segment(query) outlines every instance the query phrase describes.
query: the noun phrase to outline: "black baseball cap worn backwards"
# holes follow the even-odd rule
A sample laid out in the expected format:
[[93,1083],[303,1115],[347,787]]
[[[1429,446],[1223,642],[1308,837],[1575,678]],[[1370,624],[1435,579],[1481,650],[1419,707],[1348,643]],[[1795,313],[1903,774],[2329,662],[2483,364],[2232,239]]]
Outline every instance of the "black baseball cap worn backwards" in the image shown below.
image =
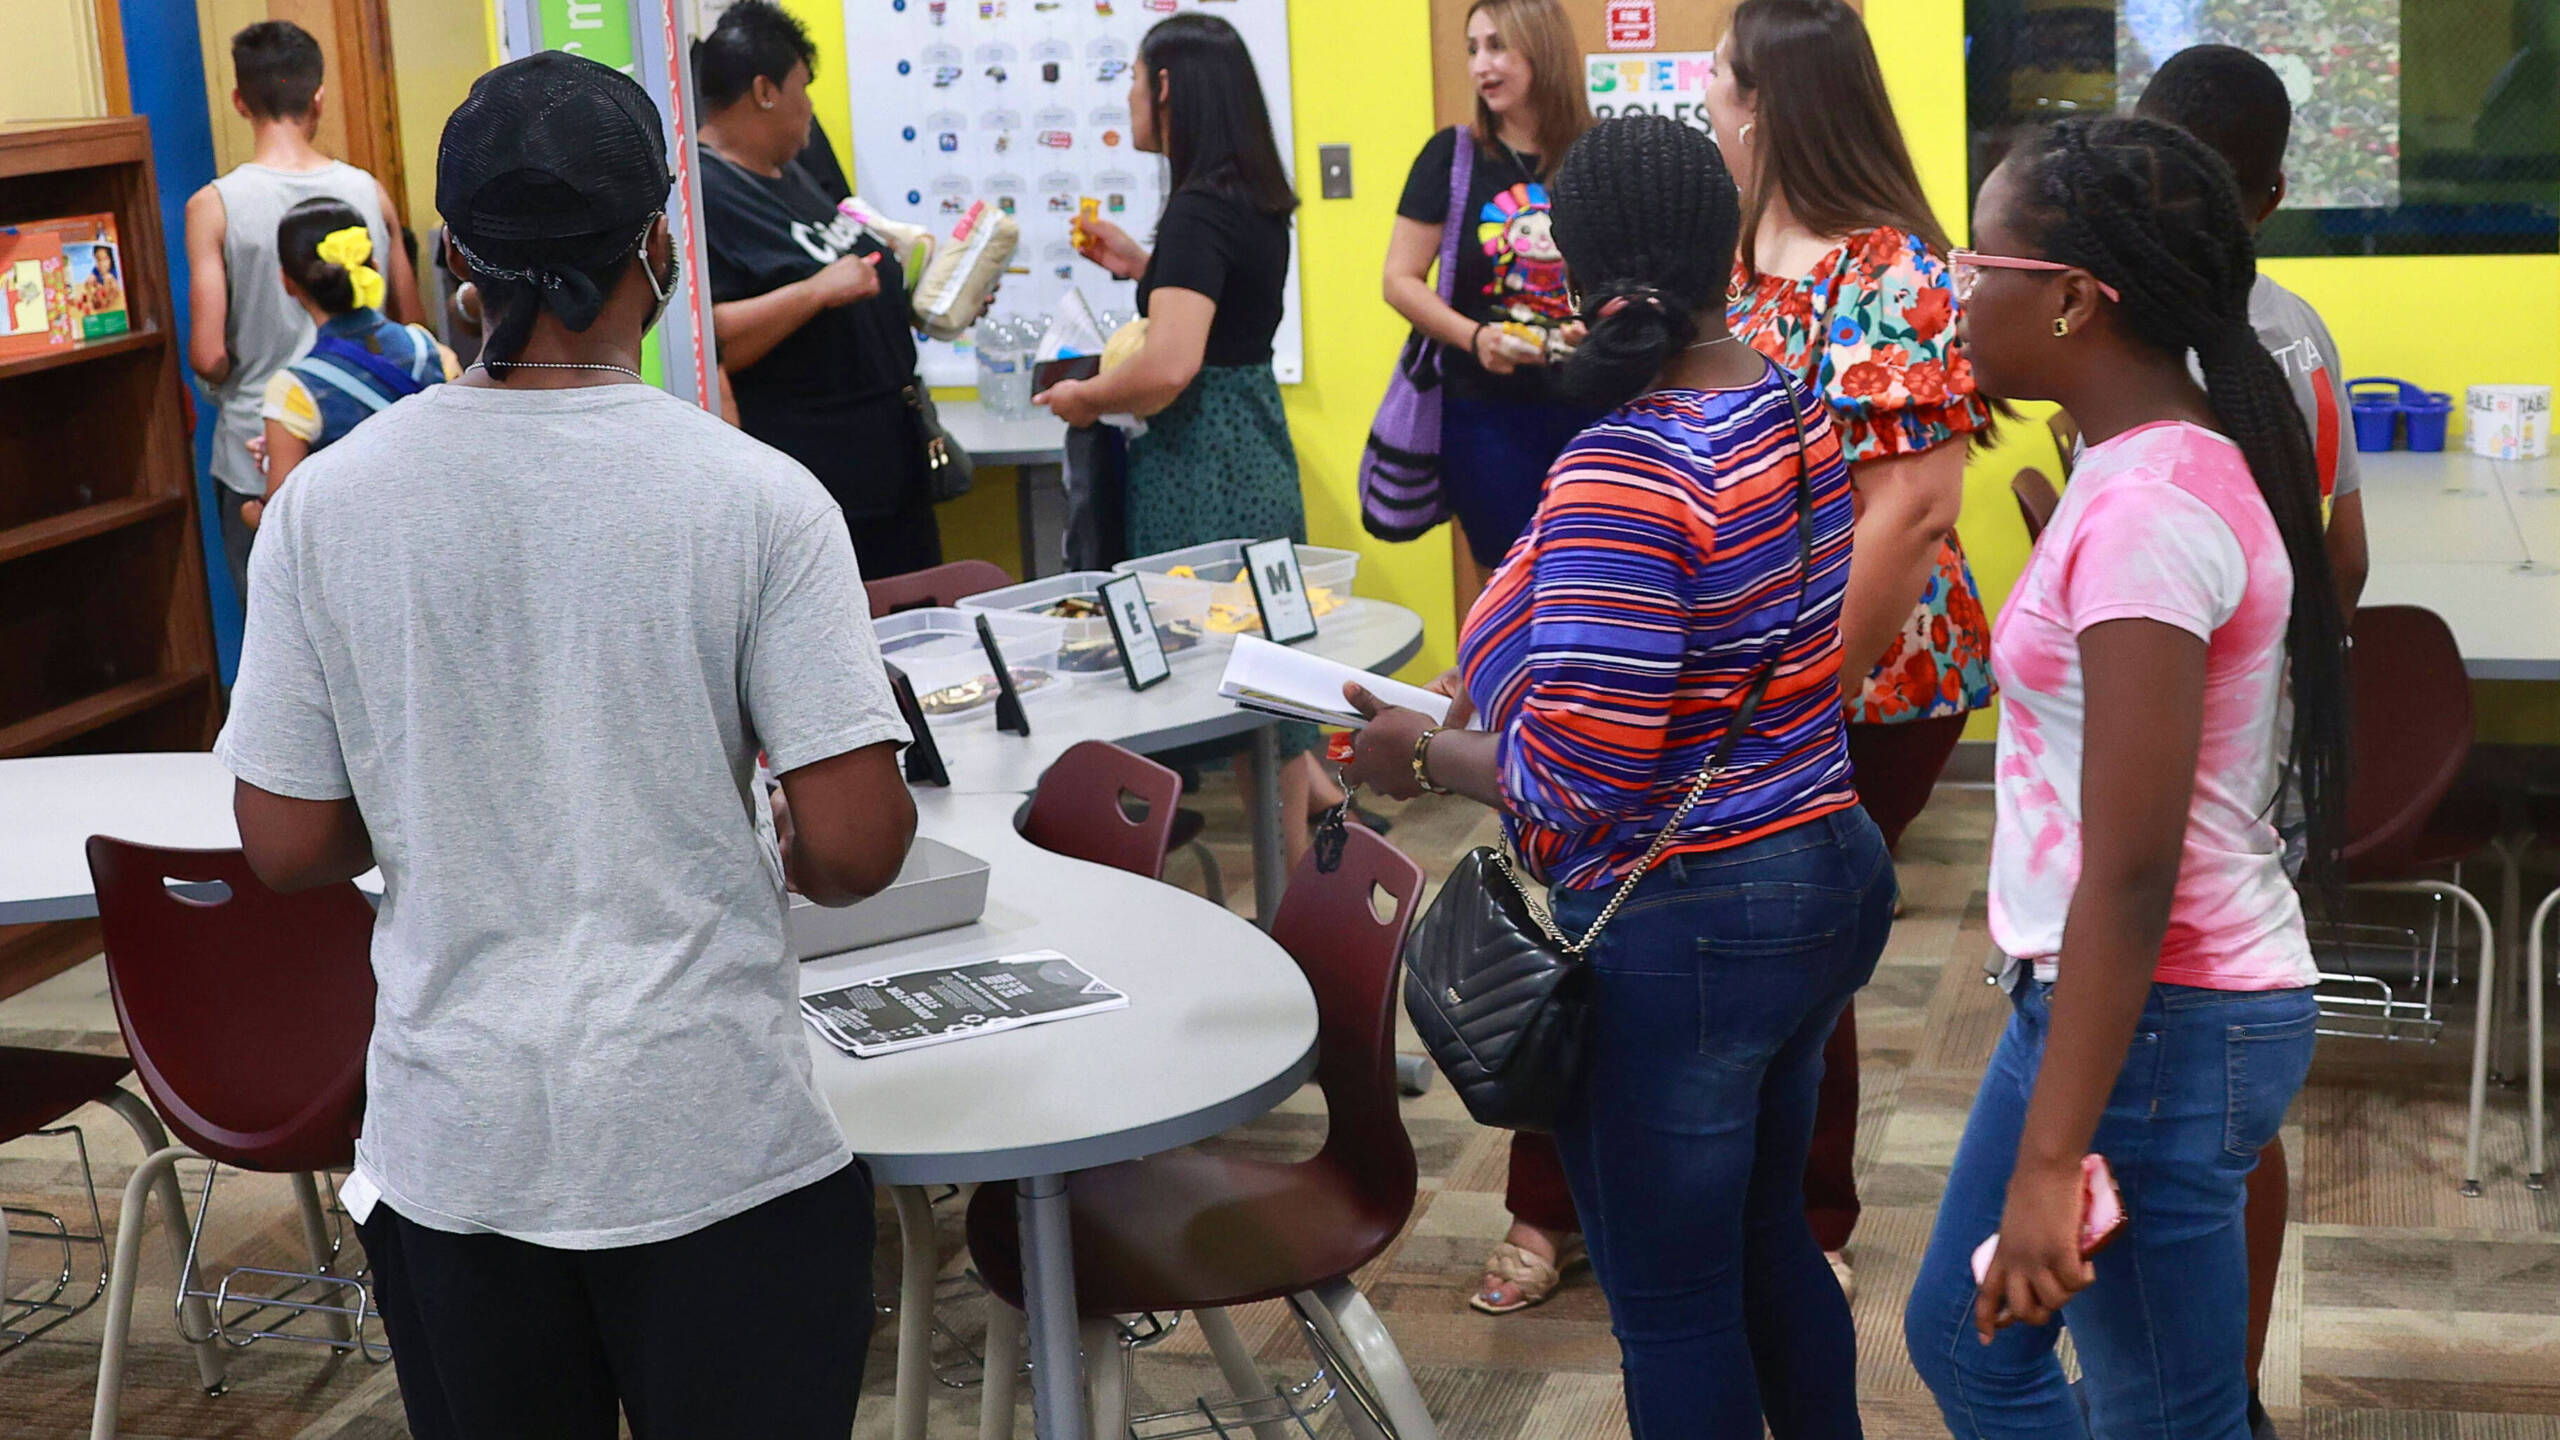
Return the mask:
[[628,256],[666,205],[672,185],[660,112],[640,84],[612,68],[565,52],[545,51],[503,65],[481,76],[444,128],[437,165],[437,205],[465,258],[479,275],[536,285],[575,330],[602,299],[584,271]]

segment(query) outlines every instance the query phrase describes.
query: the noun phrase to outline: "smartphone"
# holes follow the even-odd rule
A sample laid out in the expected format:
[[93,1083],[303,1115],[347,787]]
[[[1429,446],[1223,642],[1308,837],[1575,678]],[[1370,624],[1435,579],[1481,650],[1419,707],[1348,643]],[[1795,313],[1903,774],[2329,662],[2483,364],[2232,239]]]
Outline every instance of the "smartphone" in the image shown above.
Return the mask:
[[[2093,1258],[2117,1238],[2128,1221],[2119,1190],[2105,1159],[2095,1153],[2084,1156],[2081,1167],[2082,1193],[2079,1251],[2083,1259]],[[1997,1231],[1978,1246],[1971,1258],[1971,1269],[1978,1286],[1984,1282],[1998,1243]]]

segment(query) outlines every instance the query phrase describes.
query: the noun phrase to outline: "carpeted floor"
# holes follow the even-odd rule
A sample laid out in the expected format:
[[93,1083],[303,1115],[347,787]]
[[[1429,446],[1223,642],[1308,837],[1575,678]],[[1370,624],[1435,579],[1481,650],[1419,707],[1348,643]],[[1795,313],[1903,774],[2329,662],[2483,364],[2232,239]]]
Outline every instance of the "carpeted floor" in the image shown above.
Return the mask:
[[[2328,1040],[2291,1124],[2296,1214],[2267,1374],[2266,1399],[2286,1435],[2338,1440],[2560,1440],[2560,1195],[2526,1191],[2521,1092],[2492,1093],[2483,1198],[2465,1201],[2456,1191],[2469,1048],[2467,1023],[2455,1023],[2438,1046]],[[1900,868],[1908,905],[1875,982],[1859,1001],[1865,1084],[1859,1159],[1867,1209],[1854,1243],[1864,1411],[1870,1435],[1900,1439],[1945,1433],[1901,1352],[1898,1315],[1975,1082],[2004,1016],[2000,997],[1981,980],[1988,792],[1948,786],[1907,838]],[[1503,1230],[1504,1136],[1473,1126],[1443,1088],[1406,1106],[1425,1191],[1404,1237],[1363,1278],[1451,1440],[1576,1440],[1625,1434],[1605,1305],[1586,1275],[1575,1275],[1546,1307],[1496,1320],[1464,1306],[1486,1248]],[[156,1238],[148,1246],[122,1433],[206,1440],[405,1436],[391,1371],[304,1347],[264,1344],[237,1355],[229,1394],[203,1398],[170,1319],[170,1257]],[[0,1358],[0,1440],[85,1434],[96,1355],[96,1310],[48,1340]],[[117,1045],[101,969],[94,963],[0,1006],[0,1042],[111,1050]],[[207,1252],[287,1261],[300,1244],[290,1199],[281,1182],[225,1176]],[[1492,837],[1488,817],[1461,802],[1436,799],[1401,808],[1393,838],[1436,876],[1467,846]],[[1221,1391],[1193,1328],[1136,1357],[1139,1408],[1172,1408]],[[0,1151],[0,1199],[61,1207],[73,1180],[61,1142],[27,1141]],[[1312,1092],[1218,1143],[1269,1153],[1312,1153],[1324,1127]],[[1251,869],[1231,786],[1215,775],[1203,797],[1233,903],[1249,911]],[[1239,1317],[1275,1379],[1301,1375],[1310,1367],[1280,1306]],[[113,1115],[80,1112],[110,1198],[139,1149]],[[856,1434],[886,1436],[891,1358],[885,1322],[868,1358],[871,1393]],[[976,1392],[938,1388],[932,1428],[937,1437],[974,1433]],[[943,1312],[962,1340],[978,1333],[984,1301],[957,1300]],[[941,1206],[947,1251],[956,1251],[960,1205]],[[31,1246],[21,1241],[15,1284],[33,1279]],[[1174,881],[1197,887],[1195,863],[1176,858]],[[2467,1018],[2472,989],[2450,992]]]

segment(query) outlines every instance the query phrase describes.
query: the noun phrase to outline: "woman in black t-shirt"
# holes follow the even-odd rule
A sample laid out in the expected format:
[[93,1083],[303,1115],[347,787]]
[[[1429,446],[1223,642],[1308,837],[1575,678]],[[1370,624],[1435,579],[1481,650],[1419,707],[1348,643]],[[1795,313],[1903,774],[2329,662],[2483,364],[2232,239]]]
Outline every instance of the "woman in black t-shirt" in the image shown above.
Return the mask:
[[[1384,265],[1386,298],[1417,330],[1442,345],[1445,381],[1441,458],[1442,491],[1482,572],[1496,568],[1537,507],[1550,462],[1595,414],[1559,400],[1553,365],[1579,336],[1560,255],[1549,232],[1547,173],[1589,124],[1569,22],[1557,0],[1475,0],[1465,30],[1476,107],[1475,123],[1436,134],[1413,162]],[[1432,281],[1447,224],[1460,226],[1451,301],[1441,301]],[[1473,146],[1471,182],[1461,213],[1449,214],[1453,161],[1460,142]],[[1462,585],[1460,614],[1473,598]]]
[[[1408,175],[1385,266],[1386,298],[1415,328],[1444,347],[1441,485],[1466,540],[1456,601],[1463,619],[1484,576],[1497,568],[1535,512],[1556,455],[1599,414],[1560,400],[1554,363],[1580,339],[1562,261],[1549,231],[1546,177],[1589,124],[1569,21],[1557,0],[1475,0],[1464,30],[1476,103],[1474,125],[1445,130],[1426,143]],[[1580,1256],[1579,1221],[1552,1138],[1522,1133],[1512,1138],[1505,1201],[1514,1223],[1489,1256],[1469,1304],[1487,1313],[1507,1314],[1545,1301]],[[1446,224],[1460,225],[1451,302],[1442,302],[1432,283]],[[1460,214],[1449,214],[1453,163],[1460,142],[1473,147],[1470,186]]]
[[701,129],[701,173],[715,334],[744,430],[802,463],[825,485],[844,513],[864,577],[877,580],[942,562],[921,427],[911,399],[921,387],[906,280],[898,260],[835,208],[839,198],[794,161],[813,134],[808,86],[815,48],[797,22],[769,6],[734,7],[694,50],[697,90],[706,113]]
[[1287,186],[1251,57],[1230,24],[1214,17],[1187,14],[1157,24],[1144,39],[1132,77],[1133,144],[1169,157],[1172,183],[1151,253],[1106,220],[1080,221],[1083,253],[1117,277],[1138,279],[1140,309],[1148,324],[1144,344],[1128,362],[1093,380],[1060,384],[1034,398],[1074,426],[1106,414],[1135,413],[1150,423],[1129,448],[1126,509],[1129,553],[1142,555],[1224,539],[1306,535],[1298,472],[1271,366],[1273,336],[1281,320],[1295,196]]
[[[1273,336],[1281,320],[1295,197],[1286,180],[1251,56],[1231,24],[1217,17],[1185,13],[1155,25],[1141,44],[1129,94],[1134,146],[1168,157],[1172,180],[1152,253],[1107,221],[1080,221],[1079,242],[1086,256],[1120,278],[1136,278],[1147,331],[1139,352],[1104,376],[1059,384],[1033,398],[1073,426],[1089,425],[1107,413],[1146,416],[1149,429],[1129,443],[1125,503],[1129,553],[1142,555],[1225,539],[1307,536],[1298,469],[1271,363]],[[1318,783],[1315,726],[1283,725],[1282,830],[1293,866],[1308,842],[1306,820]]]

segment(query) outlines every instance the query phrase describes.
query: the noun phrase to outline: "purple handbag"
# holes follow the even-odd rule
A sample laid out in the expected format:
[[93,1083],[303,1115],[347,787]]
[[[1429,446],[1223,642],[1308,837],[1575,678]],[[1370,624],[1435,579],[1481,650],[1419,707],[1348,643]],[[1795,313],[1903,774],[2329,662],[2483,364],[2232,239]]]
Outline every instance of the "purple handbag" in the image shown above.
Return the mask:
[[[1449,516],[1441,491],[1440,462],[1442,421],[1443,347],[1417,330],[1410,332],[1373,422],[1360,462],[1359,485],[1363,526],[1374,537],[1395,543],[1417,539]],[[1471,185],[1475,146],[1467,127],[1454,129],[1449,202],[1445,212],[1436,286],[1443,303],[1453,299],[1459,239],[1465,228],[1463,212]]]

